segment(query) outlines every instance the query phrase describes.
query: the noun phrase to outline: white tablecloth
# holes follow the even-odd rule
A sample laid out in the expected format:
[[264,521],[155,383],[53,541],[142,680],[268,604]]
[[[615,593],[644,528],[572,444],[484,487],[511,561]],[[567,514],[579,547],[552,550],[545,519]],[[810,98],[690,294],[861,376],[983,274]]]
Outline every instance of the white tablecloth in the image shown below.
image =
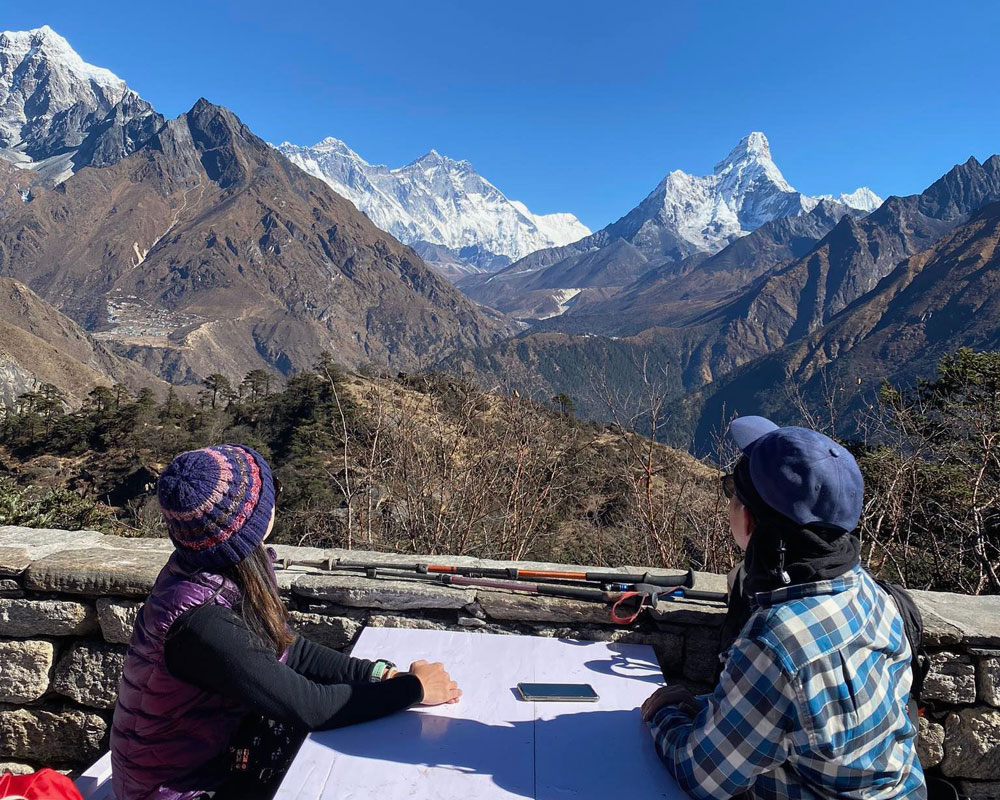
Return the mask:
[[[308,736],[276,796],[276,800],[492,800],[515,798],[554,800],[585,798],[641,800],[686,798],[653,753],[652,741],[636,707],[663,681],[651,647],[492,634],[366,628],[353,651],[358,657],[388,658],[404,669],[414,660],[442,661],[465,693],[458,704],[410,710],[364,724]],[[601,697],[597,703],[533,703],[520,700],[515,688],[519,682],[589,682]]]

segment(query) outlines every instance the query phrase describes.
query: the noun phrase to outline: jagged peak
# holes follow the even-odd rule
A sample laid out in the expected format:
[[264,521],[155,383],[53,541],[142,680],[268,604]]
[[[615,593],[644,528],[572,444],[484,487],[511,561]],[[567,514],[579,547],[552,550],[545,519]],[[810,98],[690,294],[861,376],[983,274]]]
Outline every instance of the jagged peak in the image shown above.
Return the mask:
[[425,167],[438,166],[471,168],[471,164],[466,160],[457,160],[445,155],[440,154],[436,149],[432,148],[425,154],[416,159],[407,166],[418,166]]
[[0,31],[0,50],[5,51],[11,56],[18,59],[25,59],[37,53],[42,54],[47,60],[59,63],[74,72],[101,85],[121,90],[125,89],[125,82],[108,69],[87,63],[73,48],[68,41],[49,26],[45,25],[24,31]]
[[771,162],[772,158],[768,140],[763,132],[755,131],[742,138],[726,157],[714,167],[717,174],[726,168],[735,164],[746,161]]

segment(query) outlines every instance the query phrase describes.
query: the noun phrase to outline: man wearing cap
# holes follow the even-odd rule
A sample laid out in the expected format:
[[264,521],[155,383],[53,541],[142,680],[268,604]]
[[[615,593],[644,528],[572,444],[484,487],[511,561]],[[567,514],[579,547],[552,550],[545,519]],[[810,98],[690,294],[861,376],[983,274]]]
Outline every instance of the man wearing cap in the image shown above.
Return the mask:
[[815,431],[797,427],[782,428],[761,417],[740,417],[732,423],[729,434],[743,453],[732,474],[724,477],[732,534],[746,554],[742,586],[752,614],[722,658],[726,663],[713,694],[695,697],[678,685],[661,688],[641,708],[662,761],[683,789],[694,798],[847,798],[865,800],[927,797],[923,774],[915,752],[916,730],[906,710],[911,681],[911,653],[900,612],[860,564],[858,538],[853,534],[862,513],[863,479],[852,455],[832,440]]

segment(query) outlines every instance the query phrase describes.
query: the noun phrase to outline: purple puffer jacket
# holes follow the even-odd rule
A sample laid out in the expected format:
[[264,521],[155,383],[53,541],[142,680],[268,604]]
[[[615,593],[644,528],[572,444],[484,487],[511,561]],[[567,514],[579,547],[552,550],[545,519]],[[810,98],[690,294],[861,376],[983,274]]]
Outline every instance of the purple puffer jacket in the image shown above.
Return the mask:
[[112,782],[117,800],[189,800],[220,785],[227,778],[224,762],[229,741],[248,709],[220,696],[173,677],[166,668],[163,641],[173,622],[185,611],[209,601],[231,608],[239,601],[240,592],[234,583],[212,573],[190,573],[181,568],[174,554],[161,571],[151,593],[138,616],[125,661],[124,670],[111,730]]

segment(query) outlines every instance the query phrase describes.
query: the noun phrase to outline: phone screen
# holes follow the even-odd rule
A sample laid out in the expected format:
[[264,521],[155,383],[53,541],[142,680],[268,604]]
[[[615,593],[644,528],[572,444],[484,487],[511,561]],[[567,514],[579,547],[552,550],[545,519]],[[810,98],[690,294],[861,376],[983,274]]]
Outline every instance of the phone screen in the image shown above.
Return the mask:
[[524,683],[518,683],[518,689],[523,699],[538,701],[595,701],[599,699],[598,695],[589,684]]

